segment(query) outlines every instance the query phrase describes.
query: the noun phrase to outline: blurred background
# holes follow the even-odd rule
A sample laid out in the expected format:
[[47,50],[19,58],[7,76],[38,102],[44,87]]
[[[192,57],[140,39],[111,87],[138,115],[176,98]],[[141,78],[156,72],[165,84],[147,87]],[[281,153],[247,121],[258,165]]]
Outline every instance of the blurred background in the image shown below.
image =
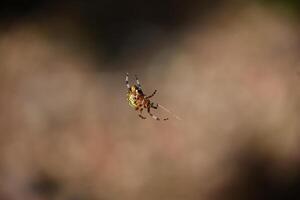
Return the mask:
[[[300,87],[300,2],[295,0],[257,0],[253,1],[233,0],[155,0],[149,1],[127,0],[79,0],[75,1],[61,0],[2,0],[0,6],[0,200],[7,200],[170,200],[207,200],[300,199],[300,193]],[[141,120],[133,109],[129,107],[126,99],[125,72],[130,72],[132,84],[134,74],[138,74],[145,93],[150,94],[157,88],[157,93],[153,100],[165,106],[181,117],[180,121],[160,109],[153,111],[160,117],[170,117],[170,121],[160,122],[151,119]]]

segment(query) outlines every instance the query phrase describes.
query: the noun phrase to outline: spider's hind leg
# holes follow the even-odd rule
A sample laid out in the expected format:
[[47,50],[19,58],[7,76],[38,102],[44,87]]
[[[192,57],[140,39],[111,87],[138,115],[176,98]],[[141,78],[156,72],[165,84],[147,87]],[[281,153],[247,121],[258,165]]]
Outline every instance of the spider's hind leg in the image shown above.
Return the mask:
[[140,88],[138,89],[141,89],[141,85],[138,79],[137,75],[135,75],[136,82],[138,87]]
[[128,89],[130,89],[130,87],[128,79],[129,74],[127,72],[126,74],[125,83]]

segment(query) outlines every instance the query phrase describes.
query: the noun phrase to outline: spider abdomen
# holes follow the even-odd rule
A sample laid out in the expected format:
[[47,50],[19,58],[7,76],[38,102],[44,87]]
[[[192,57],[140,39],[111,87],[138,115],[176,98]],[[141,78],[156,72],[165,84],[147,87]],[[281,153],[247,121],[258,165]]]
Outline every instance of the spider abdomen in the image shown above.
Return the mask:
[[[153,102],[149,101],[151,100],[149,99],[155,95],[157,91],[155,90],[151,95],[147,96],[143,93],[141,86],[137,77],[138,76],[135,76],[136,80],[136,85],[132,85],[130,86],[128,79],[128,73],[126,74],[125,83],[126,85],[128,90],[127,97],[128,102],[130,106],[134,108],[135,110],[140,112],[139,117],[143,118],[141,119],[147,119],[142,114],[143,109],[146,109],[148,113],[152,118],[156,120],[160,120],[160,118],[151,113],[150,109],[152,108],[157,109],[158,105],[157,103],[156,107]],[[169,118],[166,118],[162,120],[166,120]]]

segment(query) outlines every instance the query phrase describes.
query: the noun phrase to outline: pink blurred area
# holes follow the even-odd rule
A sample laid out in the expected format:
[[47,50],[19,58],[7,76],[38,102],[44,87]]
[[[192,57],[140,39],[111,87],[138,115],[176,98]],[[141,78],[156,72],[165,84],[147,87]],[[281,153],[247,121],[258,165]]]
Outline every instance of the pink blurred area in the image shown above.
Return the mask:
[[[0,200],[31,199],[146,199],[185,200],[204,199],[261,199],[257,184],[251,177],[257,174],[279,187],[299,180],[299,145],[300,89],[299,25],[278,12],[258,6],[248,6],[237,9],[226,8],[207,18],[204,23],[195,19],[182,31],[170,39],[166,36],[160,36],[158,42],[141,51],[137,55],[129,54],[123,62],[109,63],[101,60],[101,52],[96,59],[84,44],[85,38],[79,27],[62,29],[74,36],[70,38],[57,38],[50,34],[47,21],[19,22],[0,34]],[[157,93],[153,100],[167,107],[183,119],[177,120],[161,109],[154,112],[159,116],[170,116],[170,121],[160,122],[150,119],[142,120],[126,101],[126,87],[124,81],[126,72],[130,72],[132,84],[137,73],[145,93],[150,94],[157,88]],[[50,26],[58,27],[56,21],[51,21]]]

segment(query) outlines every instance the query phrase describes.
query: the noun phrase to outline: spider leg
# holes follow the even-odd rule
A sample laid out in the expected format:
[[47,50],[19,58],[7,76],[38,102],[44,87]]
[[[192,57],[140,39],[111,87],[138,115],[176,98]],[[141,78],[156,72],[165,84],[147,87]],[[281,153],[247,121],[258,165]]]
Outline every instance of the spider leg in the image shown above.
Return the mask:
[[138,79],[137,75],[135,75],[136,82],[138,87],[140,88],[138,89],[141,89],[141,85]]
[[130,87],[128,79],[129,74],[127,72],[126,74],[125,83],[128,89],[130,89]]
[[152,108],[157,109],[158,108],[158,104],[154,105],[154,103],[152,101],[150,105],[151,107]]
[[139,117],[143,119],[146,119],[146,117],[142,115],[143,108],[141,108],[140,111]]
[[[156,120],[161,120],[161,119],[153,114],[150,112],[150,105],[147,109],[148,112],[151,117]],[[163,120],[162,118],[162,120],[166,121],[164,120],[168,120],[168,118],[164,118]]]
[[152,94],[146,97],[148,99],[152,97],[156,94],[157,90],[155,90]]

